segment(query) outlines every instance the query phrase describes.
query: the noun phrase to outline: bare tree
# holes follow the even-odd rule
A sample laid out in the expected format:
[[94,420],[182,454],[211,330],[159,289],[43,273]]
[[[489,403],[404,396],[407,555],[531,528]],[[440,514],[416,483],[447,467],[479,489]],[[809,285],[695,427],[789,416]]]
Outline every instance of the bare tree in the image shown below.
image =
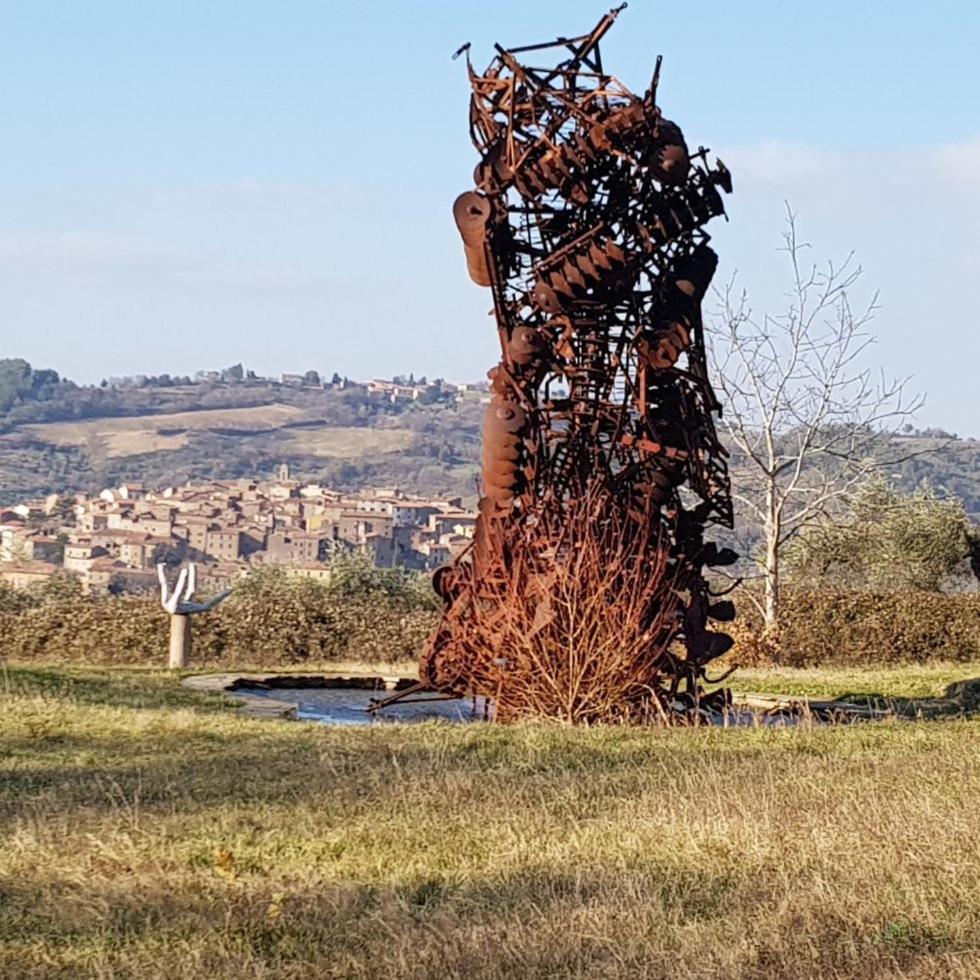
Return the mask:
[[896,452],[893,437],[923,403],[922,396],[907,396],[908,379],[889,379],[866,366],[866,355],[875,338],[866,330],[877,309],[877,293],[858,311],[851,306],[850,292],[863,274],[851,253],[839,264],[828,262],[822,266],[804,262],[809,245],[799,240],[795,215],[788,205],[782,250],[790,264],[791,284],[782,313],[755,315],[744,290],[737,289],[734,276],[720,294],[720,311],[710,327],[716,382],[725,407],[722,428],[733,454],[734,500],[762,530],[762,546],[754,557],[763,586],[761,599],[754,597],[769,631],[778,625],[782,548],[800,529],[826,518],[874,471],[909,457]]

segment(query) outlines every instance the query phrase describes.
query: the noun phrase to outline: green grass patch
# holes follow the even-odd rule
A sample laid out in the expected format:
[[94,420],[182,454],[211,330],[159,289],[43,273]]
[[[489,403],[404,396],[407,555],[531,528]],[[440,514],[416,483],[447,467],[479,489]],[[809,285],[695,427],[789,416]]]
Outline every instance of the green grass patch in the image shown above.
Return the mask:
[[980,663],[935,663],[877,667],[842,667],[763,669],[740,668],[725,684],[740,692],[804,696],[816,699],[831,699],[856,695],[879,699],[940,697],[951,683],[980,677]]

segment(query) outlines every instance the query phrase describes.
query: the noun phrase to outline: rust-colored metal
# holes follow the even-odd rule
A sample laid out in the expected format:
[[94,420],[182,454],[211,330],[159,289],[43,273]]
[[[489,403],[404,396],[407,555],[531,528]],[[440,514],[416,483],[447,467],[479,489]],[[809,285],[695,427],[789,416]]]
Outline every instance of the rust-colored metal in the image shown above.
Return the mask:
[[[496,46],[496,58],[482,75],[467,61],[471,86],[470,133],[479,155],[474,189],[461,194],[453,207],[472,281],[491,288],[503,359],[491,372],[491,396],[484,421],[483,495],[473,547],[435,579],[447,609],[423,655],[420,675],[430,688],[448,693],[484,695],[525,714],[535,700],[513,692],[542,681],[573,655],[594,676],[602,656],[569,645],[601,642],[569,612],[555,612],[559,592],[568,608],[589,608],[635,633],[622,638],[635,667],[624,717],[684,715],[724,702],[725,694],[705,695],[702,682],[706,665],[731,647],[730,639],[709,624],[732,619],[731,603],[712,603],[704,567],[731,563],[736,556],[703,540],[706,525],[732,526],[732,511],[725,451],[717,439],[712,415],[721,410],[707,376],[700,306],[718,262],[703,225],[724,213],[721,193],[732,190],[729,171],[702,148],[691,152],[679,127],[664,117],[656,102],[660,58],[649,91],[638,97],[605,71],[598,44],[623,8],[617,8],[586,35],[512,50]],[[544,636],[554,649],[517,655],[521,635]],[[560,708],[563,716],[589,719],[602,712]],[[585,588],[607,590],[598,607]],[[643,609],[619,610],[627,595]]]

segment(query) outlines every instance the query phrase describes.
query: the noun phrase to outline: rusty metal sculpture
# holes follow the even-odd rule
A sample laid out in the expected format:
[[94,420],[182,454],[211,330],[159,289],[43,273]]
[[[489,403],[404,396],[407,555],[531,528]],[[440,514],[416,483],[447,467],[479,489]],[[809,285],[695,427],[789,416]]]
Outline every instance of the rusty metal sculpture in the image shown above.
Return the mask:
[[[469,131],[480,156],[473,189],[459,196],[453,208],[471,279],[492,291],[503,359],[490,373],[492,399],[485,415],[480,513],[473,547],[433,580],[446,610],[422,657],[423,685],[446,694],[486,695],[496,701],[498,718],[536,713],[527,688],[549,684],[554,690],[545,712],[576,720],[691,716],[724,703],[725,693],[704,693],[705,666],[732,645],[727,634],[709,629],[709,620],[731,620],[735,609],[710,591],[704,567],[732,564],[735,554],[704,541],[705,525],[731,526],[732,512],[725,452],[717,439],[712,416],[721,410],[707,377],[700,305],[718,262],[702,226],[725,211],[719,191],[731,192],[730,174],[720,161],[710,164],[706,150],[690,151],[678,126],[664,117],[656,103],[660,57],[649,90],[640,98],[605,71],[598,45],[623,7],[612,11],[587,35],[498,52],[489,68],[480,75],[466,56],[472,92]],[[603,639],[583,618],[585,608],[619,632]],[[522,55],[546,60],[557,52],[559,60],[546,68],[523,64]],[[595,694],[600,675],[618,691],[617,699]],[[605,671],[614,653],[617,669]]]

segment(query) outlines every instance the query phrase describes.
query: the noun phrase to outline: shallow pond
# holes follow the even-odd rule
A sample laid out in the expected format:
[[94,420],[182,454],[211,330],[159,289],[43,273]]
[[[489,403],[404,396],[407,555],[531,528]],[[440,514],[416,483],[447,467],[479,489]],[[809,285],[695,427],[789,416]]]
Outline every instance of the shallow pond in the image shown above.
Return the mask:
[[471,699],[433,700],[431,696],[408,697],[373,713],[368,710],[376,699],[384,698],[389,692],[368,688],[332,688],[328,687],[271,689],[267,687],[239,685],[227,693],[298,705],[294,716],[298,719],[334,725],[363,725],[393,723],[410,723],[436,720],[458,723],[486,720],[486,704],[483,698]]
[[[268,701],[271,705],[296,706],[293,718],[322,724],[354,726],[393,723],[415,723],[429,721],[441,721],[453,723],[470,723],[488,720],[492,712],[484,699],[440,699],[430,694],[414,694],[374,712],[368,711],[376,700],[389,696],[391,692],[373,687],[282,687],[254,686],[238,683],[226,693]],[[767,714],[757,710],[733,708],[722,714],[705,715],[700,724],[712,727],[778,727],[798,725],[802,719],[796,714]],[[821,719],[809,718],[809,723],[822,724]]]

